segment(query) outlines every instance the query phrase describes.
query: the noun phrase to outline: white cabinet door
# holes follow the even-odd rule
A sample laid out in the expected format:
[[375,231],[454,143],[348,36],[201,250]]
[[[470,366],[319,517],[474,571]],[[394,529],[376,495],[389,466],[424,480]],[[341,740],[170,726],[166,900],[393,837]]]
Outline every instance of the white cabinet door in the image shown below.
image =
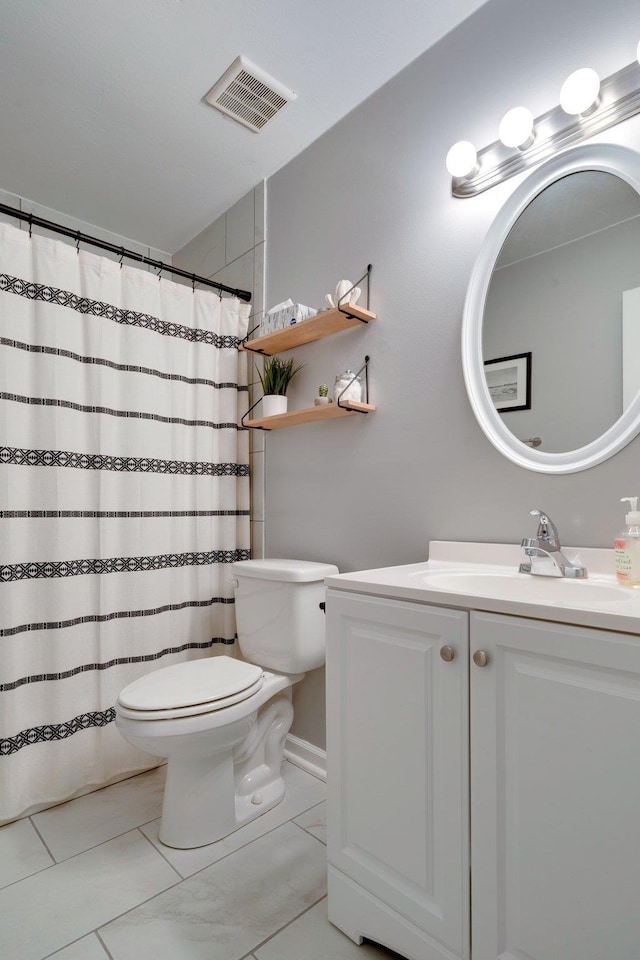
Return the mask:
[[640,957],[640,644],[637,637],[475,612],[471,615],[471,653],[486,652],[487,666],[470,665],[471,702],[472,938],[474,960],[630,960]]
[[329,792],[328,862],[411,922],[463,958],[469,955],[468,768],[468,613],[329,590],[327,605],[327,759]]

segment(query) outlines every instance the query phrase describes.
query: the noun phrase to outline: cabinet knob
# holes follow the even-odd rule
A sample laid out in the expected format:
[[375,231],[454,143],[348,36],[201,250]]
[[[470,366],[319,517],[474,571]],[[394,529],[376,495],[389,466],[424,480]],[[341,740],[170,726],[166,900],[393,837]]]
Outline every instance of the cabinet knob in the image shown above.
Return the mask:
[[479,667],[484,667],[489,663],[489,658],[486,652],[482,650],[478,650],[473,653],[473,660],[475,664]]
[[455,656],[455,649],[448,645],[444,645],[440,650],[440,655],[443,661],[450,662],[454,660]]

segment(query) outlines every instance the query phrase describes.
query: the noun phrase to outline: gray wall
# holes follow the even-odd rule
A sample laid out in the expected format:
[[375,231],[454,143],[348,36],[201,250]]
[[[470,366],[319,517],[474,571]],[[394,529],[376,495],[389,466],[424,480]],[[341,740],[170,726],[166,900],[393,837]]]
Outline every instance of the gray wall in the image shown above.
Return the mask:
[[[523,470],[502,457],[479,430],[465,394],[460,361],[460,327],[467,281],[489,225],[521,176],[470,200],[452,199],[444,160],[451,143],[467,137],[481,147],[495,140],[500,119],[507,109],[523,102],[537,116],[557,104],[561,84],[572,70],[590,64],[605,77],[633,60],[640,31],[637,0],[614,0],[606,5],[584,0],[577,11],[575,0],[493,0],[267,181],[267,306],[287,298],[317,306],[343,276],[354,280],[373,263],[372,306],[380,318],[367,327],[297,349],[296,360],[306,364],[290,394],[292,406],[308,405],[317,385],[371,354],[371,398],[380,408],[372,415],[272,432],[266,440],[266,554],[332,561],[343,571],[424,560],[430,539],[516,542],[534,530],[528,512],[535,505],[548,510],[567,544],[610,546],[623,517],[619,497],[640,492],[640,438],[604,464],[574,475],[550,476]],[[323,746],[322,671],[316,671],[296,690],[295,734]],[[640,118],[635,118],[597,138],[640,148]]]

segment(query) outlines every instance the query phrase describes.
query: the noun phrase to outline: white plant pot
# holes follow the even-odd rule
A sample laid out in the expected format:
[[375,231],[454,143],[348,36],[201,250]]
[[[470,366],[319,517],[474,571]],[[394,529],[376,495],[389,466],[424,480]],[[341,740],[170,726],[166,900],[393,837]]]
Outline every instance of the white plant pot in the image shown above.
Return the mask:
[[265,395],[262,399],[262,410],[263,416],[267,417],[285,413],[287,412],[287,404],[288,398],[283,395]]

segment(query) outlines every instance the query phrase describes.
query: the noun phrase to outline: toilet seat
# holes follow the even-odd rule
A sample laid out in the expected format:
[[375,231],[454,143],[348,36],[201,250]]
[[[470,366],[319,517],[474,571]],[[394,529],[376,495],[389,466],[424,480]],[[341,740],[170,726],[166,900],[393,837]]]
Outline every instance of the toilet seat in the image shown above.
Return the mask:
[[118,698],[116,709],[121,716],[142,720],[180,718],[220,710],[249,698],[259,691],[265,682],[262,667],[224,656],[189,661],[172,665],[146,675],[134,681],[123,689]]

